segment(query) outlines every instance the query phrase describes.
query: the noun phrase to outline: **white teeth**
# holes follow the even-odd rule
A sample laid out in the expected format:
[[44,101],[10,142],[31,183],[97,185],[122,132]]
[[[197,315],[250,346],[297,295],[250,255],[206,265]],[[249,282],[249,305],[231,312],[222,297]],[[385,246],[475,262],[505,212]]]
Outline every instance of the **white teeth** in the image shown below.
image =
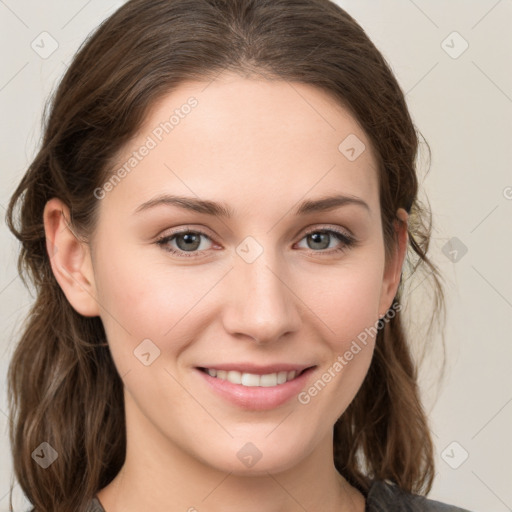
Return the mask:
[[277,384],[282,384],[286,382],[287,380],[287,373],[286,371],[282,371],[277,374]]
[[261,376],[260,379],[260,386],[267,387],[276,386],[277,384],[277,373],[272,373],[274,374],[266,374]]
[[242,376],[241,372],[235,371],[229,371],[227,374],[227,378],[226,380],[235,384],[241,384],[242,382]]
[[275,373],[260,375],[248,373],[244,373],[232,370],[228,371],[207,368],[206,371],[210,376],[218,378],[222,380],[226,380],[234,384],[239,384],[250,387],[271,387],[282,384],[293,379],[297,376],[298,371],[283,371]]
[[245,373],[243,373],[241,377],[241,384],[245,386],[251,387],[255,387],[260,385],[260,376],[255,374]]

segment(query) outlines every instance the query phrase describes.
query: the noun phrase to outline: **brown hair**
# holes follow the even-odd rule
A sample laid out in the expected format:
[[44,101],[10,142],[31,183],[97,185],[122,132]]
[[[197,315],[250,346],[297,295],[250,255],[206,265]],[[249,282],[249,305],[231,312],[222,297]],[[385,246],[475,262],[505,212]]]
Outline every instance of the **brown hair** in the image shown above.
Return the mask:
[[[430,213],[417,199],[418,187],[415,167],[419,141],[401,89],[387,63],[359,25],[338,6],[327,0],[130,0],[99,27],[78,52],[55,93],[47,116],[41,148],[12,196],[7,215],[8,226],[22,244],[18,270],[35,284],[37,296],[9,368],[8,381],[12,423],[10,430],[15,476],[36,510],[82,511],[93,495],[111,481],[124,463],[126,443],[122,382],[112,361],[100,317],[84,318],[71,307],[53,275],[45,242],[42,212],[47,201],[56,196],[69,205],[71,227],[85,239],[94,230],[97,201],[93,191],[104,183],[116,154],[136,132],[154,103],[186,80],[210,80],[224,70],[313,85],[325,91],[350,110],[366,132],[378,158],[382,225],[387,254],[395,249],[394,226],[399,206],[410,212],[408,260],[412,270],[426,267],[436,288],[437,307],[442,301],[442,291],[436,269],[426,255],[430,236]],[[409,492],[429,492],[434,474],[433,448],[426,417],[418,395],[416,367],[411,357],[400,311],[378,333],[375,351],[367,377],[350,406],[334,426],[335,467],[352,484],[365,492],[372,478],[390,479]],[[58,452],[58,459],[45,470],[33,462],[31,452],[45,440]],[[401,285],[393,304],[395,311],[400,304]]]

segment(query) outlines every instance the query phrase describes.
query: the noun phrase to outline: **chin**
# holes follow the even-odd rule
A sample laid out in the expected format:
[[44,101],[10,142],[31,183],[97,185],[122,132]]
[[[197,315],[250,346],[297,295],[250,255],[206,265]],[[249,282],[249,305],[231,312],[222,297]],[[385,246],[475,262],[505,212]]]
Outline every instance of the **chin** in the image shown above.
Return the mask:
[[286,441],[281,437],[271,440],[265,438],[266,433],[251,441],[247,436],[244,440],[236,439],[232,440],[230,446],[218,447],[217,453],[201,454],[201,459],[208,465],[217,470],[239,476],[264,476],[270,473],[278,473],[289,470],[298,464],[306,455],[303,437],[292,438],[288,437]]

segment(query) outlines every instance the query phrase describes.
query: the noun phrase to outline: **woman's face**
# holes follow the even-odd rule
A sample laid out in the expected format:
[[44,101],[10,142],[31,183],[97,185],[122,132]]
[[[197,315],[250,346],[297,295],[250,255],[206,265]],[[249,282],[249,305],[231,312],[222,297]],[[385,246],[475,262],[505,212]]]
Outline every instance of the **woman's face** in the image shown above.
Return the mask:
[[370,330],[391,305],[398,283],[401,261],[386,266],[380,212],[376,160],[365,134],[348,112],[315,87],[282,81],[257,81],[226,74],[211,83],[186,83],[158,102],[137,135],[117,158],[116,177],[95,193],[100,198],[98,224],[91,244],[95,297],[116,366],[124,382],[129,438],[137,439],[140,449],[164,460],[168,453],[181,454],[225,471],[252,473],[285,470],[321,448],[332,445],[332,427],[360,388],[372,356],[374,339]]

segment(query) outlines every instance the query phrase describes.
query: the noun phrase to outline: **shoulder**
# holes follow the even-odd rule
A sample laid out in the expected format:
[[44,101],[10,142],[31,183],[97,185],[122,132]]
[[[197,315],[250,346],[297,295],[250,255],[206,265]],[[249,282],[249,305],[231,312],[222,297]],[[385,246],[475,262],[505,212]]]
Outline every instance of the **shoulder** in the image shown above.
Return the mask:
[[[374,481],[371,486],[367,494],[365,512],[471,512],[465,509],[428,499],[424,497],[406,492],[401,489],[396,485],[388,481]],[[90,503],[86,512],[105,512],[96,496]]]
[[94,497],[89,504],[88,509],[87,507],[86,512],[105,512],[104,508],[102,506],[97,498],[98,497]]
[[377,480],[372,483],[367,495],[365,512],[465,512],[470,511],[454,506],[425,498],[425,497],[406,492],[390,481]]

